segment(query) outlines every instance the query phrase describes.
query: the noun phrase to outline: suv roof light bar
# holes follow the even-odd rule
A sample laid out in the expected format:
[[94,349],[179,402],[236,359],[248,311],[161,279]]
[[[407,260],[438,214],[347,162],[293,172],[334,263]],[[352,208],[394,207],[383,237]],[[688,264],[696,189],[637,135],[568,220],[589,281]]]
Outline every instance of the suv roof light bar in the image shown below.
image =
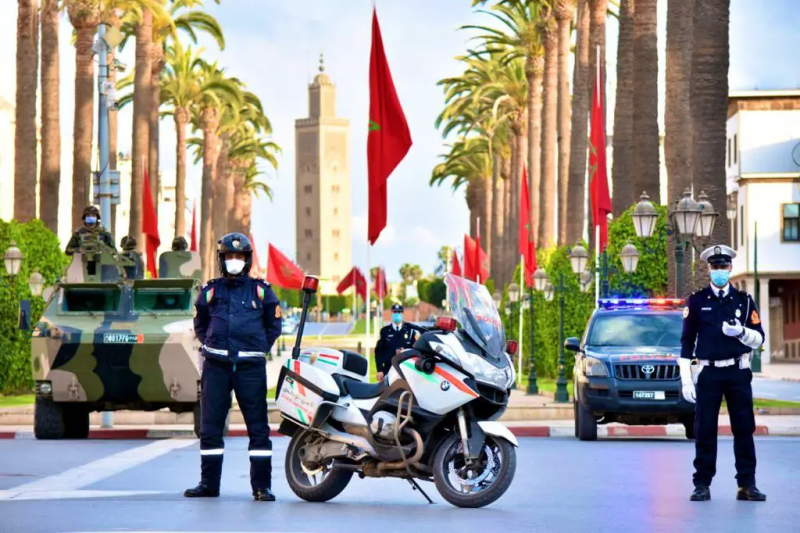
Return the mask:
[[599,305],[606,309],[641,307],[655,308],[656,307],[676,307],[685,306],[685,299],[677,298],[608,298],[599,300]]

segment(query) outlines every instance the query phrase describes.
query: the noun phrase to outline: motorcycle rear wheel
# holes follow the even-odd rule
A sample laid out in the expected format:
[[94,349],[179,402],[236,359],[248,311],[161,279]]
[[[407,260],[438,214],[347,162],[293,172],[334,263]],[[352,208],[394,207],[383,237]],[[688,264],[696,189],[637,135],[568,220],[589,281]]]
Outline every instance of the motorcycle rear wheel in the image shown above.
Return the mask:
[[353,475],[352,471],[331,469],[330,463],[315,470],[310,470],[302,464],[298,454],[299,450],[305,443],[308,433],[304,431],[298,431],[293,436],[288,447],[285,459],[285,470],[287,481],[292,491],[301,499],[312,502],[326,502],[338,496],[347,486]]
[[461,440],[457,434],[453,433],[442,441],[434,456],[433,467],[434,480],[438,491],[445,500],[458,507],[469,508],[479,508],[493,503],[505,493],[513,480],[516,468],[516,453],[513,445],[504,439],[487,434],[477,467],[466,468]]

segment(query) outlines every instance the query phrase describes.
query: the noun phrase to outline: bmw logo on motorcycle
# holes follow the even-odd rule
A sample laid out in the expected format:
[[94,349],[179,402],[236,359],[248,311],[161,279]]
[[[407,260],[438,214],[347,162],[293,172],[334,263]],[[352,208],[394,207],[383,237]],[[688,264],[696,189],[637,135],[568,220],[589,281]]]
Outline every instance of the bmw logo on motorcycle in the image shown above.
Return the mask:
[[440,387],[442,391],[447,391],[449,390],[451,386],[450,382],[446,380],[441,382]]

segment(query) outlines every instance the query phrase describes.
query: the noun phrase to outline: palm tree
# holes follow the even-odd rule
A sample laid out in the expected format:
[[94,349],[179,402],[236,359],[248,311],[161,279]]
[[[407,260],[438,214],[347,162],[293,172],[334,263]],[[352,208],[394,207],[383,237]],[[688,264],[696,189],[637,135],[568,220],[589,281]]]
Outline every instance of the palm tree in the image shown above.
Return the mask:
[[95,28],[100,21],[100,6],[98,0],[67,0],[66,5],[71,24],[76,32],[75,46],[76,50],[75,99],[73,129],[73,166],[72,189],[72,227],[79,227],[82,223],[82,212],[88,201],[89,181],[91,173],[91,160],[94,111],[94,68],[93,49]]
[[36,178],[37,148],[36,105],[38,62],[38,0],[18,0],[16,73],[15,147],[14,218],[22,223],[36,218]]
[[[693,156],[693,190],[704,191],[715,208],[724,212],[726,201],[726,181],[725,164],[728,91],[730,0],[695,0],[693,42],[691,104],[694,137]],[[711,239],[715,243],[729,243],[730,237],[727,217],[722,216],[717,219]],[[698,261],[695,278],[700,286],[707,283],[707,276],[704,276],[706,265]]]
[[536,240],[543,247],[553,245],[555,238],[556,165],[556,142],[558,109],[557,105],[558,89],[558,40],[556,30],[556,23],[553,11],[549,7],[542,10],[541,17],[541,31],[544,47],[545,66],[543,88],[542,133],[541,150],[542,150],[541,167],[540,198],[539,208],[540,218],[539,233]]
[[585,193],[585,185],[587,165],[587,148],[589,113],[591,98],[588,87],[590,82],[591,73],[589,68],[590,44],[590,11],[588,0],[579,0],[577,10],[577,32],[575,56],[575,64],[573,74],[571,128],[568,188],[568,197],[572,203],[571,210],[574,216],[576,210],[580,216],[576,219],[571,218],[568,222],[567,235],[568,243],[576,242],[582,237],[584,224],[583,213],[583,200]]
[[619,33],[618,37],[616,102],[627,103],[629,105],[616,105],[614,112],[613,153],[612,179],[613,185],[612,207],[614,216],[618,217],[634,202],[637,191],[634,184],[633,163],[634,145],[633,120],[633,107],[629,104],[633,101],[634,81],[633,77],[634,59],[634,13],[635,5],[633,0],[621,0],[619,15]]
[[569,83],[569,64],[571,37],[571,27],[576,7],[575,0],[559,0],[556,11],[558,28],[558,175],[559,245],[575,242],[582,236],[583,222],[583,180],[570,183],[569,178],[571,102]]
[[[693,138],[691,103],[691,83],[694,0],[671,1],[668,5],[666,56],[665,148],[665,155],[668,178],[668,204],[672,204],[680,198],[683,191],[691,185]],[[669,293],[685,295],[689,292],[688,264],[684,262],[684,286],[679,288],[675,286],[677,276],[676,265],[673,261],[668,261],[669,279]],[[670,258],[674,250],[674,240],[668,242]]]
[[634,180],[636,191],[648,191],[654,203],[660,203],[658,104],[658,61],[657,38],[657,0],[636,0],[635,5],[634,28],[635,39],[634,58],[633,122],[634,158]]
[[58,0],[43,0],[41,10],[41,85],[42,89],[41,106],[42,117],[41,122],[40,199],[39,213],[42,220],[51,231],[58,234],[58,209],[59,201],[61,144],[59,100],[59,79]]

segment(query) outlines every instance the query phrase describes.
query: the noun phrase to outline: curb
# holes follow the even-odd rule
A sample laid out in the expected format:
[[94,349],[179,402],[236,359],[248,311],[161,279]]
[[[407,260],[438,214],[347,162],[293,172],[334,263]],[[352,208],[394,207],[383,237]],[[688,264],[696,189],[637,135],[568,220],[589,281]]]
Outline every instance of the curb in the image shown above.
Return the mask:
[[[132,440],[182,438],[196,438],[192,429],[178,429],[117,428],[113,429],[92,429],[89,433],[89,439],[102,440]],[[597,430],[597,437],[618,438],[650,438],[685,437],[684,427],[676,426],[600,426]],[[508,428],[516,437],[535,437],[574,438],[574,428],[570,426],[549,426],[529,425],[527,426],[512,426]],[[761,425],[755,428],[754,436],[800,436],[800,426],[775,426],[771,428]],[[33,431],[25,428],[25,430],[0,430],[0,439],[35,439]],[[247,429],[231,429],[226,437],[247,437]],[[718,434],[722,436],[732,436],[731,426],[719,426]],[[271,438],[286,437],[275,428],[271,428],[270,434]]]

